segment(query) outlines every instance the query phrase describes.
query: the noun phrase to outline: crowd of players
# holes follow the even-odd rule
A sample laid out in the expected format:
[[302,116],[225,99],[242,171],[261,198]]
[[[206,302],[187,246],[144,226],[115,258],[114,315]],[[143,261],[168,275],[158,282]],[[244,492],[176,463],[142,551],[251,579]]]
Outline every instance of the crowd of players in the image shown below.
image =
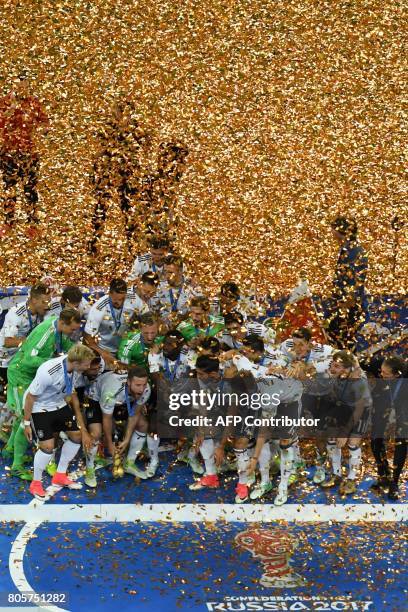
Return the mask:
[[[150,252],[137,257],[128,279],[113,278],[108,293],[90,304],[77,286],[65,287],[60,296],[51,297],[49,287],[41,282],[31,287],[28,300],[9,309],[0,333],[1,378],[6,398],[2,421],[11,413],[11,430],[1,455],[11,461],[10,475],[28,481],[31,494],[41,500],[48,498],[42,482],[45,470],[51,475],[53,485],[77,489],[83,485],[67,473],[69,465],[83,446],[86,468],[84,480],[87,487],[97,488],[96,463],[107,464],[112,457],[115,477],[129,474],[142,479],[154,478],[159,462],[158,388],[162,398],[176,388],[219,390],[224,383],[233,386],[245,380],[246,388],[276,390],[281,398],[274,415],[295,419],[302,414],[320,418],[323,424],[308,442],[314,444],[316,457],[313,483],[324,488],[338,487],[339,495],[353,495],[362,462],[361,441],[375,431],[370,443],[379,475],[372,488],[392,500],[398,499],[398,485],[407,455],[406,427],[407,385],[404,359],[393,355],[384,359],[377,373],[369,363],[361,364],[352,352],[333,345],[314,342],[310,328],[295,329],[289,339],[279,343],[274,328],[261,323],[263,306],[254,297],[242,295],[234,281],[223,284],[217,296],[210,297],[184,274],[183,263],[164,239],[152,238]],[[178,459],[192,467],[191,490],[220,487],[219,473],[236,472],[236,503],[264,497],[272,490],[271,476],[277,471],[281,473],[274,505],[286,503],[290,485],[296,482],[303,465],[301,431],[293,425],[276,430],[272,428],[210,429],[196,427],[177,440]],[[344,415],[341,432],[335,428],[329,436],[327,420],[332,405]],[[391,467],[387,458],[387,441],[391,422],[395,446]],[[27,447],[35,440],[36,446],[32,470],[27,467]],[[342,452],[347,448],[348,468],[342,468]],[[147,465],[139,461],[141,454],[148,455]]]

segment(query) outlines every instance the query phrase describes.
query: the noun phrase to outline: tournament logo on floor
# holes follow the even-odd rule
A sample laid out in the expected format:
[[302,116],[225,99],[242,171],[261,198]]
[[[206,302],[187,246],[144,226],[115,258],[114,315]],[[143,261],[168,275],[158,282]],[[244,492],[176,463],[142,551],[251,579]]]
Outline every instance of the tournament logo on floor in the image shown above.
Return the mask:
[[250,528],[242,532],[235,536],[235,542],[238,547],[245,549],[250,552],[256,560],[260,560],[263,567],[263,573],[259,581],[262,586],[274,588],[286,588],[303,586],[307,583],[300,575],[293,571],[290,562],[296,548],[297,544],[288,531],[277,529],[269,530],[271,529]]

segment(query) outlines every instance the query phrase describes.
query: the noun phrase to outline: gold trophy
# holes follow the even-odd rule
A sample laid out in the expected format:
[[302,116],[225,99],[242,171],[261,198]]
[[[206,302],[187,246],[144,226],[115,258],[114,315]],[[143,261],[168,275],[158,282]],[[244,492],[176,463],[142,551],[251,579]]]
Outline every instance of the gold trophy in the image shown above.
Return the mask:
[[122,463],[122,458],[120,452],[119,452],[117,444],[115,444],[114,447],[114,454],[113,459],[112,474],[114,479],[120,478],[124,476],[124,471]]

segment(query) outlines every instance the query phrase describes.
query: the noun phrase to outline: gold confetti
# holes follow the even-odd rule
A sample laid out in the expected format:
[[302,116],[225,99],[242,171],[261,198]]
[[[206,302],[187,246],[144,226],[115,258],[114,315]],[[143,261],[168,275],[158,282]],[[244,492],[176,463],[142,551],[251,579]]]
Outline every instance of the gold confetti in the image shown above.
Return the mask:
[[[105,285],[111,277],[126,274],[136,253],[145,250],[149,207],[154,209],[165,226],[171,210],[171,233],[175,235],[175,247],[187,261],[188,271],[212,291],[224,280],[234,279],[246,290],[256,285],[258,290],[276,295],[296,285],[301,270],[307,275],[313,291],[328,292],[338,248],[330,233],[330,220],[339,213],[355,216],[370,262],[368,289],[372,292],[404,293],[407,274],[407,246],[401,221],[406,215],[402,149],[404,130],[402,100],[405,57],[403,50],[403,6],[390,0],[358,1],[341,3],[280,0],[273,2],[226,3],[215,0],[208,5],[195,2],[149,4],[137,0],[53,3],[49,0],[32,4],[3,1],[0,34],[6,42],[0,58],[1,96],[13,90],[13,81],[22,70],[28,70],[30,93],[40,100],[50,120],[49,134],[37,137],[36,147],[40,156],[39,183],[40,233],[33,238],[27,235],[26,205],[20,188],[17,196],[16,225],[1,245],[0,282],[4,285],[27,283],[48,273],[62,283]],[[98,243],[95,255],[89,252],[98,197],[97,186],[106,188],[106,220],[99,209]],[[121,180],[127,176],[130,213],[121,211]],[[174,146],[179,147],[178,159],[171,158]]]

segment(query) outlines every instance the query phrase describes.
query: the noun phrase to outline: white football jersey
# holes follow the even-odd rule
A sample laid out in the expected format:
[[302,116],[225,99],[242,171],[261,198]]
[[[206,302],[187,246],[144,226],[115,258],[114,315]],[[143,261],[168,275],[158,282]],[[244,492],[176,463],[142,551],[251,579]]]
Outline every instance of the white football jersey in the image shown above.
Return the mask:
[[[88,301],[83,297],[79,305],[78,310],[80,312],[82,321],[81,328],[72,333],[70,336],[71,339],[76,342],[80,341],[82,336],[82,330],[86,322],[91,306]],[[51,299],[49,310],[46,313],[44,319],[52,317],[50,316],[55,316],[59,317],[63,309],[63,305],[62,305],[59,297],[55,297]]]
[[27,305],[28,301],[24,303],[13,306],[6,314],[3,326],[0,332],[0,367],[7,367],[14,354],[18,351],[18,347],[7,348],[4,346],[5,338],[10,338],[17,337],[26,338],[30,333],[44,318],[37,315],[33,315],[29,310]]
[[269,364],[265,363],[265,360],[263,359],[259,362],[254,362],[249,359],[243,355],[236,355],[232,357],[232,361],[236,368],[237,368],[238,372],[242,371],[246,371],[251,372],[254,378],[262,378],[267,376],[267,368]]
[[[48,318],[52,316],[59,316],[62,311],[63,307],[59,297],[55,297],[51,299],[50,306],[46,313],[44,318]],[[78,309],[80,313],[83,320],[87,320],[86,319],[91,308],[90,303],[83,297],[79,305]]]
[[163,275],[163,266],[158,266],[153,263],[152,257],[150,253],[148,253],[137,256],[134,262],[131,270],[126,280],[130,282],[135,280],[147,272],[152,272],[158,274],[159,278]]
[[[305,363],[309,363],[315,367],[317,373],[321,374],[326,372],[328,369],[332,360],[333,349],[331,346],[314,343],[308,355],[304,359]],[[294,344],[292,339],[290,338],[281,343],[280,350],[287,360],[288,365],[297,358],[293,351]]]
[[174,288],[169,285],[167,281],[162,281],[159,286],[156,296],[153,298],[155,306],[155,309],[164,320],[173,312],[176,312],[180,314],[186,314],[188,310],[191,298],[202,294],[199,289],[194,287],[186,281],[178,288]]
[[146,301],[141,298],[136,292],[135,287],[128,288],[127,298],[131,303],[134,310],[135,311],[141,314],[146,313],[144,312],[154,311],[156,305],[154,297]]
[[[235,310],[243,315],[244,319],[251,317],[256,318],[260,318],[265,317],[265,307],[256,300],[254,296],[240,296]],[[221,309],[220,297],[215,295],[210,301],[210,313],[215,316],[222,316]]]
[[33,380],[27,390],[30,394],[37,397],[34,403],[32,412],[34,413],[54,411],[66,405],[65,396],[68,392],[67,385],[67,379],[72,385],[73,390],[76,385],[76,378],[79,374],[75,372],[64,374],[63,362],[67,363],[66,355],[49,360],[39,367]]
[[186,348],[182,348],[180,355],[179,360],[172,361],[168,359],[167,360],[161,351],[159,354],[149,353],[148,358],[149,369],[151,373],[164,372],[166,376],[171,382],[180,378],[185,375],[191,366],[190,359],[190,351]]
[[265,382],[273,392],[271,393],[278,393],[280,398],[280,403],[299,402],[303,392],[303,386],[301,382],[292,378],[283,378],[285,377],[271,375],[267,373],[267,368],[270,363],[255,363],[251,361],[246,357],[242,356],[233,357],[233,362],[239,372],[242,371],[250,371],[254,378]]
[[[112,415],[116,405],[126,404],[125,389],[128,377],[127,373],[106,372],[98,380],[95,389],[97,397],[92,399],[99,401],[102,412],[108,415]],[[144,405],[150,397],[151,393],[151,386],[148,384],[143,394],[136,402],[136,406]],[[135,404],[135,400],[130,397],[130,402],[132,406]]]
[[[265,344],[265,349],[269,349],[272,351],[276,336],[276,334],[274,330],[256,321],[245,321],[244,326],[248,335],[255,334],[261,337]],[[235,340],[227,330],[225,330],[219,340],[230,348],[240,349],[243,345],[242,342]]]
[[265,345],[265,349],[263,363],[266,366],[272,365],[276,367],[287,367],[287,360],[284,354],[280,350],[276,348],[272,345]]
[[85,392],[86,396],[93,400],[98,401],[98,392],[97,388],[99,379],[104,375],[105,363],[101,357],[101,364],[100,362],[98,373],[96,377],[91,379],[87,377],[85,373],[80,373],[75,380],[75,389],[85,388]]
[[88,334],[95,337],[98,344],[101,349],[106,350],[114,354],[117,352],[121,338],[128,328],[129,321],[132,315],[137,308],[137,303],[132,299],[127,296],[122,309],[115,309],[112,305],[109,296],[103,296],[93,304],[89,312],[84,331]]

